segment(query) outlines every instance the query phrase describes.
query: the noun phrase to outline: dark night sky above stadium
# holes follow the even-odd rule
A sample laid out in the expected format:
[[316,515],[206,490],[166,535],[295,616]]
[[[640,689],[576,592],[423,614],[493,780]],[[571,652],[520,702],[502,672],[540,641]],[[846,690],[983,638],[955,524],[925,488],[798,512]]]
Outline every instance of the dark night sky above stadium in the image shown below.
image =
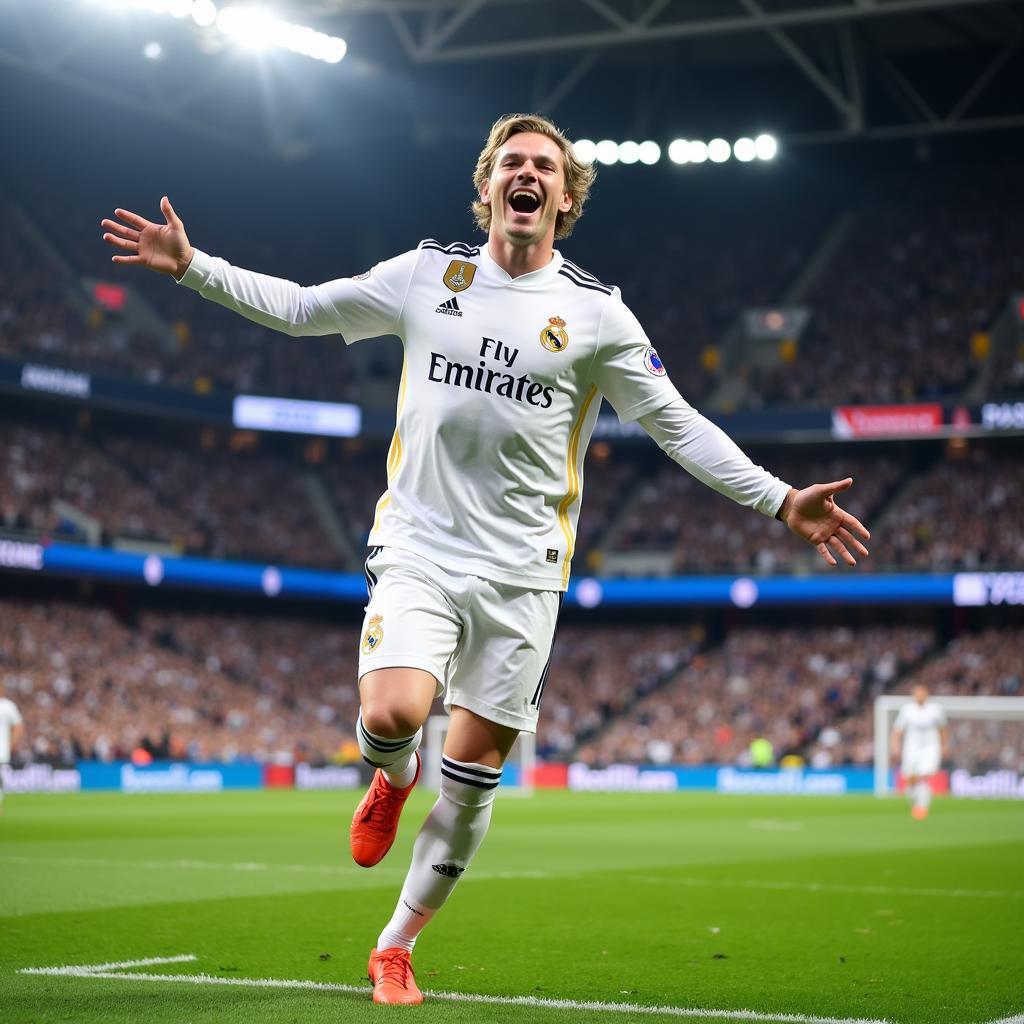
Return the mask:
[[[0,63],[0,93],[18,98],[0,113],[4,158],[0,182],[18,199],[44,214],[54,195],[73,196],[79,216],[63,229],[76,233],[78,252],[93,235],[97,267],[106,267],[106,253],[94,225],[117,204],[155,216],[160,194],[170,194],[195,243],[250,266],[307,280],[360,271],[364,265],[430,235],[450,239],[474,237],[469,209],[473,165],[491,120],[510,110],[527,108],[540,63],[550,62],[553,74],[576,58],[570,55],[426,67],[405,62],[377,19],[363,19],[352,26],[349,57],[336,67],[298,58],[211,57],[185,45],[171,46],[161,68],[150,68],[138,53],[139,39],[98,35],[82,52],[74,73],[121,94],[176,93],[220,61],[218,85],[188,111],[193,127],[146,114],[144,101],[130,107]],[[807,199],[825,210],[849,201],[877,175],[927,169],[939,162],[984,160],[1020,155],[1024,133],[1019,130],[945,137],[922,144],[911,140],[790,148],[772,165],[678,167],[663,159],[659,165],[601,168],[589,213],[565,248],[592,251],[610,223],[633,223],[686,233],[692,223],[747,216]],[[731,55],[720,42],[706,47],[707,59],[693,45],[615,50],[552,112],[573,138],[653,138],[665,146],[673,136],[735,136],[764,127],[784,134],[790,127],[835,119],[825,101],[785,63],[764,64],[763,55],[737,46]],[[922,53],[907,58],[918,82],[937,87],[951,74],[946,54]],[[268,118],[285,138],[299,140],[302,153],[287,161],[272,153],[265,143]],[[1020,83],[1024,69],[1012,64],[991,100],[998,112],[1001,94]]]

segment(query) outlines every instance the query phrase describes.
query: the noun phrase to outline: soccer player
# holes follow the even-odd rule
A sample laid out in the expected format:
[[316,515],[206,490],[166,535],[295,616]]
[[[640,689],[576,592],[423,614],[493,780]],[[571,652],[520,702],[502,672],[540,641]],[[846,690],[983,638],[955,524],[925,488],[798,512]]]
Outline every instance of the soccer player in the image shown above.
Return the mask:
[[916,684],[912,691],[912,699],[900,707],[891,735],[891,748],[894,759],[900,759],[902,773],[912,803],[911,814],[915,819],[922,820],[928,816],[932,796],[931,777],[938,771],[942,761],[948,754],[948,732],[946,715],[941,706],[929,698],[928,687]]
[[410,957],[417,935],[446,901],[486,834],[503,764],[519,732],[536,730],[557,615],[568,583],[582,488],[583,460],[604,395],[624,421],[637,421],[673,459],[708,485],[763,514],[780,518],[833,565],[866,553],[867,530],[834,502],[851,479],[796,490],[751,462],[728,438],[682,399],[636,319],[613,288],[554,250],[554,240],[568,237],[588,197],[595,170],[577,160],[570,142],[548,119],[514,114],[495,123],[476,164],[474,213],[485,244],[426,242],[359,275],[308,288],[242,270],[192,247],[167,197],[161,201],[164,224],[121,209],[102,223],[116,263],[147,265],[250,319],[293,335],[341,334],[347,343],[392,333],[405,347],[395,430],[387,460],[388,487],[377,504],[366,567],[369,595],[361,641],[357,735],[364,758],[378,770],[351,823],[351,854],[364,867],[379,863],[394,841],[402,806],[419,776],[421,731],[435,696],[443,695],[451,717],[443,751],[440,795],[417,836],[410,868],[393,916],[381,933],[368,965],[377,1003],[420,1003]]
[[5,695],[5,683],[0,678],[0,812],[2,812],[4,791],[4,768],[10,764],[13,753],[20,744],[24,729],[22,717],[15,703]]

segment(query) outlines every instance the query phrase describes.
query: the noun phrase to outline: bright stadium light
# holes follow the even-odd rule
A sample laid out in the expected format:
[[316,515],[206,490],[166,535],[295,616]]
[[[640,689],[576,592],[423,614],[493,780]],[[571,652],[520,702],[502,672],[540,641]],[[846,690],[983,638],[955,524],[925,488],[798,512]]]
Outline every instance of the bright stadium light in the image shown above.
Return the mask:
[[755,141],[747,137],[743,137],[736,140],[733,146],[733,153],[736,159],[742,162],[751,162],[757,155]]
[[639,149],[639,157],[641,162],[646,165],[651,165],[655,164],[660,160],[661,154],[661,148],[657,143],[650,140],[640,143]]
[[776,139],[771,134],[761,134],[755,140],[756,154],[759,159],[764,160],[771,160],[776,156],[778,148]]
[[592,140],[586,139],[580,139],[573,143],[574,152],[578,160],[585,164],[592,164],[596,157],[596,145]]
[[715,163],[724,163],[730,158],[731,152],[730,144],[724,139],[720,138],[715,138],[708,142],[707,151],[708,158]]
[[207,27],[215,23],[217,16],[217,9],[215,4],[210,0],[197,0],[192,4],[191,15],[192,19],[199,27]]
[[619,160],[619,147],[613,140],[602,140],[597,143],[595,151],[596,159],[601,163],[607,165],[614,165]]
[[618,147],[618,159],[621,163],[629,165],[637,163],[640,158],[640,147],[636,142],[630,141],[622,142]]
[[675,139],[670,144],[668,148],[669,159],[676,164],[683,164],[688,163],[690,159],[689,152],[689,144],[688,140],[682,139]]
[[154,61],[159,60],[163,55],[163,47],[158,41],[150,41],[144,46],[143,51],[144,56],[149,60]]
[[702,141],[696,140],[692,140],[687,143],[687,150],[689,162],[694,163],[704,163],[708,158],[708,146]]
[[347,54],[347,42],[342,38],[328,35],[306,26],[286,22],[264,8],[226,6],[219,9],[215,0],[91,0],[91,2],[115,11],[133,10],[172,16],[179,19],[189,18],[202,29],[216,26],[217,30],[240,46],[257,52],[273,48],[288,50],[329,63],[338,63]]

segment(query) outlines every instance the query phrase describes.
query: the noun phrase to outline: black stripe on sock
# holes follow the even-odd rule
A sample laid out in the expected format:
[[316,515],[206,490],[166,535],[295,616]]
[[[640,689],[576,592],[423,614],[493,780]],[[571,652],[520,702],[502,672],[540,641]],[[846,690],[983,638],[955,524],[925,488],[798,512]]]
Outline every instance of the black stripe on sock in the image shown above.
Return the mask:
[[386,753],[396,752],[410,743],[415,736],[411,736],[397,741],[381,740],[369,733],[360,720],[359,725],[361,735],[367,744],[376,750]]
[[500,778],[502,771],[501,769],[492,769],[487,767],[479,768],[472,768],[454,760],[443,756],[442,763],[453,770],[461,771],[470,774],[480,776],[484,778]]
[[500,781],[488,782],[479,781],[474,779],[460,777],[452,773],[442,765],[441,774],[451,780],[467,785],[486,790],[496,789]]

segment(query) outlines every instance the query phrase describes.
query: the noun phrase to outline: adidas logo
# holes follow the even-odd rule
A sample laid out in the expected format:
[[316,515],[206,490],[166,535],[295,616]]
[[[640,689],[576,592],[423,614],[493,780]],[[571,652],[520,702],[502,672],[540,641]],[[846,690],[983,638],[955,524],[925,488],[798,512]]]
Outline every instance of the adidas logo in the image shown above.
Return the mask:
[[456,296],[441,304],[436,308],[435,313],[449,315],[458,317],[462,317],[463,314],[459,307]]
[[446,877],[453,878],[457,878],[464,872],[465,868],[457,866],[453,864],[433,864],[432,870]]

